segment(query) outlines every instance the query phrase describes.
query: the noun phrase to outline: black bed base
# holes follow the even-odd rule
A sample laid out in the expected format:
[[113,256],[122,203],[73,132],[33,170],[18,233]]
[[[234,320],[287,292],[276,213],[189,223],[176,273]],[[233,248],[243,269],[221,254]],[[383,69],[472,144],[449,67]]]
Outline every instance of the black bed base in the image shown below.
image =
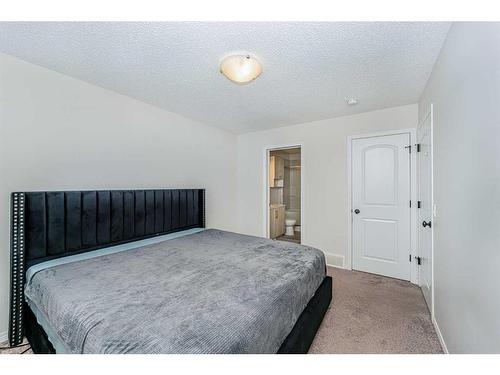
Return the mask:
[[284,341],[278,351],[278,354],[307,354],[310,347],[325,315],[330,305],[332,298],[332,277],[327,275],[299,317],[291,332]]
[[[322,283],[318,288],[306,307],[298,319],[292,330],[278,350],[278,354],[306,354],[308,351],[318,329],[330,305],[332,298],[332,277],[326,276]],[[25,305],[25,333],[34,353],[45,354],[55,354],[55,350],[42,327],[38,324],[34,315],[27,305]]]
[[38,323],[35,316],[27,304],[24,304],[25,311],[24,318],[24,323],[25,335],[27,339],[31,346],[33,353],[40,354],[55,354],[55,350],[43,328]]

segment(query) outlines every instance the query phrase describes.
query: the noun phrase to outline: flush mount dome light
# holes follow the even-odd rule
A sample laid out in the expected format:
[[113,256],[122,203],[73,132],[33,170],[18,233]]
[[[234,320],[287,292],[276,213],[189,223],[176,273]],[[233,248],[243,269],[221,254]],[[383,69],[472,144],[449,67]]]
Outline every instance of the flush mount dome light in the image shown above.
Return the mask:
[[233,55],[230,55],[222,59],[220,63],[220,70],[223,75],[234,83],[241,84],[247,84],[259,77],[262,72],[262,65],[256,58],[248,54],[237,54]]

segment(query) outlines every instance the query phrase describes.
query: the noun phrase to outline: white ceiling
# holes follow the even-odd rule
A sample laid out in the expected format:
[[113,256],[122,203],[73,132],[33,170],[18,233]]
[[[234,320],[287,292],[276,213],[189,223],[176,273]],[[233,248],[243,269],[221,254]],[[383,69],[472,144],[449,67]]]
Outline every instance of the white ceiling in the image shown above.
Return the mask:
[[[197,22],[137,23],[56,23],[52,22],[32,23],[4,23],[0,24],[0,51],[53,70],[117,92],[202,122],[238,133],[277,127],[418,102],[449,28],[450,23],[396,23],[392,22],[364,23],[201,23]],[[242,50],[252,52],[263,62],[264,72],[257,80],[247,86],[237,86],[226,79],[218,72],[219,59],[229,52]],[[359,104],[352,107],[346,106],[345,97],[358,97]]]

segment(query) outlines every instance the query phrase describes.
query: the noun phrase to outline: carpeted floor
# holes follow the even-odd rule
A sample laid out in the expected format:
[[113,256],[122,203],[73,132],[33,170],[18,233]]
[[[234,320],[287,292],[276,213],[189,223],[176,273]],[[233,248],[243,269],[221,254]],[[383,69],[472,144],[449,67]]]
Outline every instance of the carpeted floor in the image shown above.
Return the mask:
[[420,288],[408,282],[376,275],[355,271],[351,271],[330,267],[327,273],[333,277],[334,293],[334,298],[311,347],[309,353],[443,353],[442,349],[432,324],[430,315],[422,294]]
[[[329,267],[327,272],[333,277],[334,291],[334,299],[330,308],[326,315],[311,347],[309,353],[443,353],[440,344],[432,324],[431,319],[420,289],[416,286],[407,282],[376,275],[354,271],[350,271]],[[21,347],[6,349],[1,349],[0,354],[15,353],[33,353],[28,345],[24,343]],[[8,343],[1,343],[0,347],[5,347]]]
[[10,348],[8,348],[8,342],[4,342],[0,343],[0,354],[33,354],[33,353],[29,344],[26,339],[25,339],[22,344],[16,347]]

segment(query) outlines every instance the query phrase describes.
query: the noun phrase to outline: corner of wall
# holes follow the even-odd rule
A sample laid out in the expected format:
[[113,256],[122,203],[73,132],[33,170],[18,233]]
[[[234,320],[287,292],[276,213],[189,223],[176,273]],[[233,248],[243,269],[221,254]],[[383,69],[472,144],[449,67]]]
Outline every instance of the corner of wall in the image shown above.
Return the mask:
[[432,318],[432,322],[434,327],[440,343],[445,354],[449,354],[444,338],[440,329],[437,321],[433,314]]

